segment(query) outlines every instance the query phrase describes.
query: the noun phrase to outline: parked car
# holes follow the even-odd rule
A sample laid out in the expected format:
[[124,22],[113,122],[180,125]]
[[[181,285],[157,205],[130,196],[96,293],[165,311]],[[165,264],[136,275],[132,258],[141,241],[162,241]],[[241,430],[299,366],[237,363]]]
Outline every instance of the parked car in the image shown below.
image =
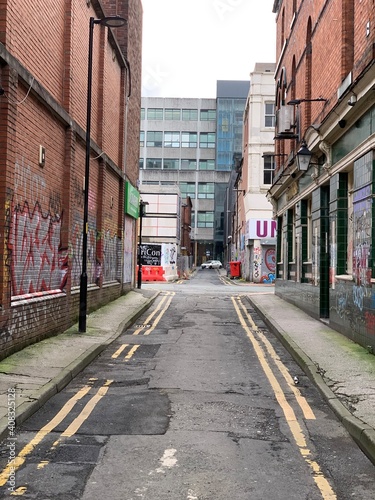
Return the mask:
[[210,261],[203,262],[201,265],[201,269],[220,269],[222,268],[222,264],[220,261],[216,260],[208,260]]

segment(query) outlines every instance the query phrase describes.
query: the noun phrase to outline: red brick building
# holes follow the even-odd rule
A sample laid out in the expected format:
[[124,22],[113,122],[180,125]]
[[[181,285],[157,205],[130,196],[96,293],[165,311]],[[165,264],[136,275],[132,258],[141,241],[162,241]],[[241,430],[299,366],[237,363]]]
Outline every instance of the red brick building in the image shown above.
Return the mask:
[[134,284],[136,236],[136,214],[129,215],[124,208],[124,193],[127,186],[136,186],[138,174],[141,68],[142,8],[140,0],[117,1],[107,0],[32,0],[6,0],[0,10],[0,265],[0,357],[47,336],[63,331],[77,320],[79,309],[79,284],[81,271],[85,169],[89,19],[117,15],[128,20],[125,26],[113,29],[95,23],[93,33],[93,59],[90,167],[88,198],[88,247],[87,258],[89,311],[117,297]]
[[[276,294],[293,303],[315,317],[324,319],[332,326],[362,345],[375,349],[375,214],[373,200],[375,189],[374,166],[375,128],[375,12],[373,0],[275,0],[273,7],[277,23],[276,114],[275,159],[277,166],[273,184],[268,195],[273,205],[278,227],[276,286]],[[308,160],[304,165],[298,162],[303,153]],[[309,162],[306,153],[312,154]]]

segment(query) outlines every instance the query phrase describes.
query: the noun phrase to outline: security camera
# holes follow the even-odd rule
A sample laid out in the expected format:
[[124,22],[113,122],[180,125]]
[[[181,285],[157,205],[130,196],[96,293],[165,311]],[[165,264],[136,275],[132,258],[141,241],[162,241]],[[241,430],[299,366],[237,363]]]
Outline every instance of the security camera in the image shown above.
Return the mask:
[[355,106],[355,105],[357,101],[357,97],[354,95],[352,95],[348,101],[348,105],[352,107]]

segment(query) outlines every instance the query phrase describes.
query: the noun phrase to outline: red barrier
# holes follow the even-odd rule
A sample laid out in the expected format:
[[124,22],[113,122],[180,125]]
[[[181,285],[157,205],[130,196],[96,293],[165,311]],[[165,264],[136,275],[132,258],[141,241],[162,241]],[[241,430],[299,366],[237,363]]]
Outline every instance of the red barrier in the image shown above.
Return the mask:
[[166,281],[165,275],[164,277],[165,272],[162,266],[147,266],[143,265],[142,268],[142,281]]

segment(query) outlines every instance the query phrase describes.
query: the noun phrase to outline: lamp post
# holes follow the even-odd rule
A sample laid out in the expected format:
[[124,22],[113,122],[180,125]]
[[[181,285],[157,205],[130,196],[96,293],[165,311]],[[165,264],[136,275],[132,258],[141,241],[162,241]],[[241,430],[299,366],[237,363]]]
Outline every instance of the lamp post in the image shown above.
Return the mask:
[[141,290],[142,278],[142,259],[141,255],[142,237],[142,224],[143,218],[145,215],[145,206],[149,204],[149,203],[141,200],[139,206],[139,216],[140,220],[139,227],[139,236],[138,257],[138,267],[137,284],[137,288]]
[[89,29],[88,69],[87,88],[87,103],[86,126],[86,145],[85,168],[84,191],[83,237],[82,238],[82,266],[80,280],[80,297],[79,320],[79,333],[86,333],[87,299],[87,286],[88,282],[87,273],[87,247],[88,225],[88,202],[89,180],[90,147],[91,117],[92,78],[93,35],[94,24],[98,24],[113,28],[120,27],[127,23],[125,19],[118,16],[111,16],[100,19],[90,18]]

